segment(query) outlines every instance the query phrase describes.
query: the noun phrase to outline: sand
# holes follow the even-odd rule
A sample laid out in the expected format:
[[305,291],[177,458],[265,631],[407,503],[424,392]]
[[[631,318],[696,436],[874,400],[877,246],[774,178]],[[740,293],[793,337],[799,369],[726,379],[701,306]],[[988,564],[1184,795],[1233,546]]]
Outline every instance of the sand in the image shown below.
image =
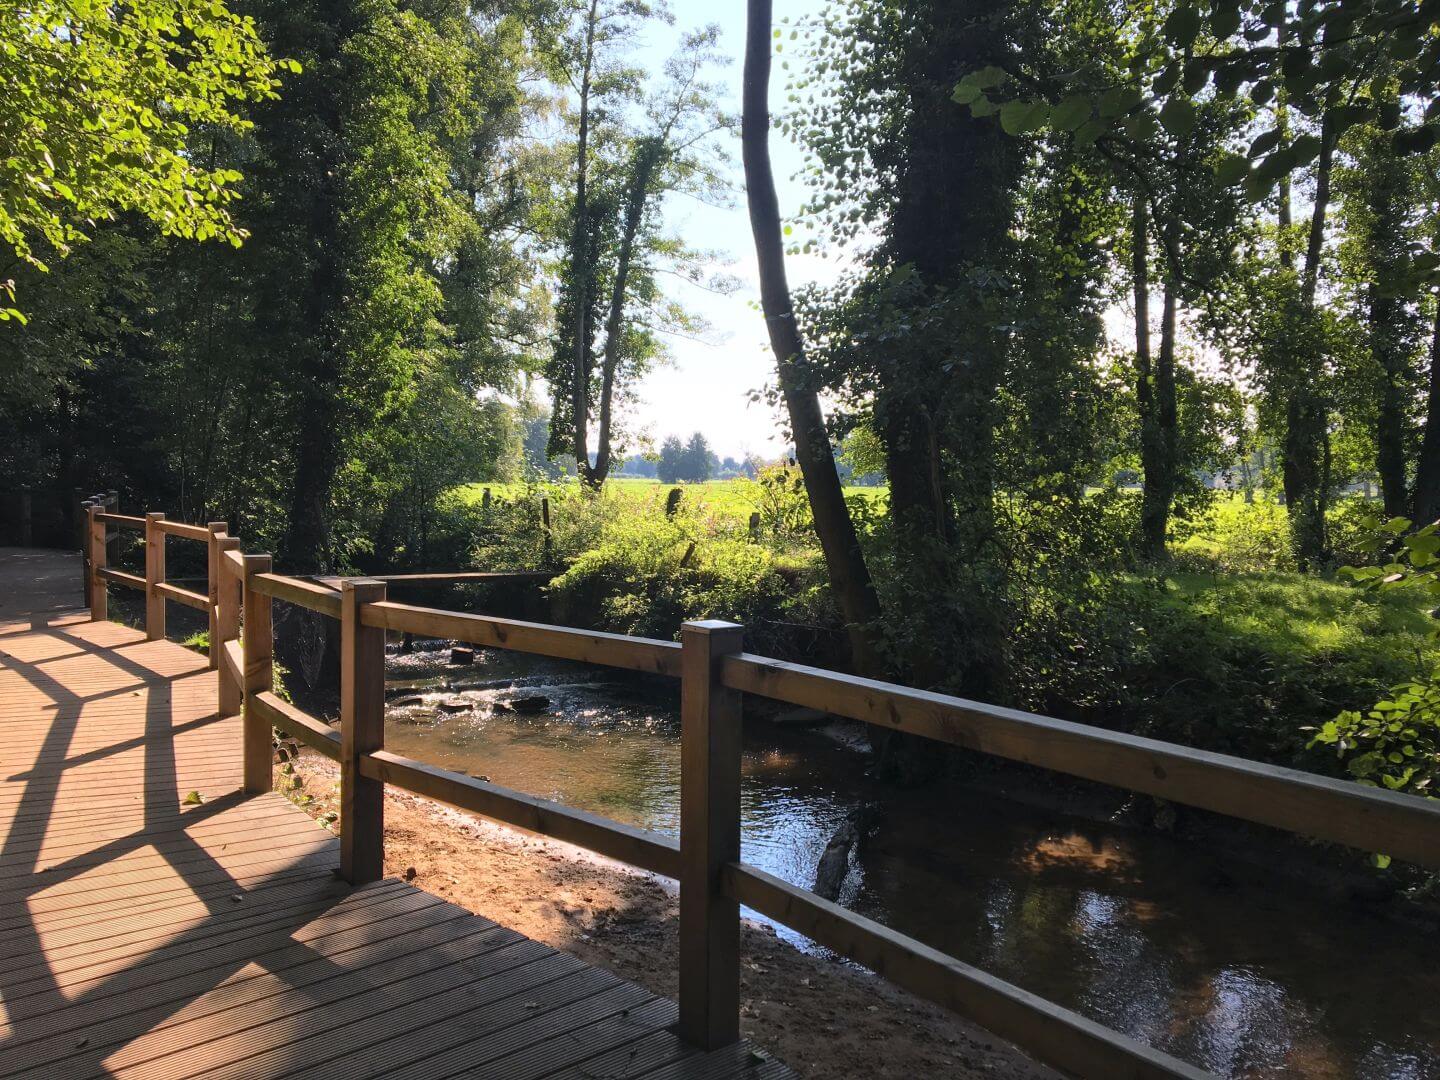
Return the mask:
[[[673,999],[676,994],[678,903],[673,884],[566,845],[484,821],[424,799],[391,790],[386,797],[385,872],[441,897]],[[770,927],[746,921],[741,930],[741,1025],[744,1036],[790,1065],[801,1077],[840,1078],[998,1077],[1053,1080],[1057,1075],[984,1030],[895,988],[867,972],[833,958],[804,951],[778,937]],[[338,773],[333,763],[306,752],[295,764],[293,796],[311,795],[305,808],[315,817],[338,812]]]

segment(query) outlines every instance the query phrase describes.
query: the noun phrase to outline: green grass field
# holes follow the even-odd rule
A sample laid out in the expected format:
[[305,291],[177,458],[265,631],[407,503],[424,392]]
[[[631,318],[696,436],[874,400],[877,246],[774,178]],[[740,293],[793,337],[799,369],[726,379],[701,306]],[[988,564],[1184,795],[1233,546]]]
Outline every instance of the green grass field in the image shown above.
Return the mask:
[[[684,491],[684,498],[690,505],[716,514],[744,519],[759,508],[760,485],[749,479],[716,480],[699,483],[663,484],[652,478],[613,477],[607,480],[602,490],[606,493],[621,493],[633,497],[648,497],[656,502],[663,502],[671,488],[678,487]],[[465,502],[475,504],[482,500],[484,490],[488,488],[494,498],[512,499],[524,493],[527,487],[522,483],[472,483],[453,490]],[[852,486],[844,488],[845,497],[856,496],[873,500],[884,500],[887,490],[883,487],[865,487]],[[579,481],[569,480],[542,485],[542,489],[575,491]]]

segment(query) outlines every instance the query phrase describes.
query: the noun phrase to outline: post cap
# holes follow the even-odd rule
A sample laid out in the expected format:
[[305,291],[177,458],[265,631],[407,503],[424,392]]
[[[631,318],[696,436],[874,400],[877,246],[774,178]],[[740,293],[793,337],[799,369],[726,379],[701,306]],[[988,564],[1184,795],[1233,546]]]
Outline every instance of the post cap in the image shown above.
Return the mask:
[[682,624],[683,630],[707,634],[721,632],[728,630],[744,630],[744,625],[728,621],[727,620],[699,620],[687,621]]

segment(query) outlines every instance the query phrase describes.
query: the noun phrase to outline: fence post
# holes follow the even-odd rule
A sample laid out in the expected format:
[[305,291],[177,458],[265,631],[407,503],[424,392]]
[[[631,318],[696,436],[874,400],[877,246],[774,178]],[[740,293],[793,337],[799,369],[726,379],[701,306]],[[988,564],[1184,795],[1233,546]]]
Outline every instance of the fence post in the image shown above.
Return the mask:
[[741,706],[739,693],[720,685],[720,658],[743,650],[743,626],[721,621],[689,621],[682,626],[681,698],[682,736],[680,922],[679,939],[679,1035],[689,1043],[708,1050],[735,1043],[739,1037],[739,904],[722,892],[721,868],[740,857]]
[[251,704],[256,693],[271,691],[273,685],[271,597],[255,592],[252,585],[254,575],[271,572],[273,559],[267,554],[244,555],[243,604],[243,656],[244,660],[243,761],[244,791],[252,793],[269,792],[273,787],[272,767],[273,755],[271,726],[262,720]]
[[221,716],[236,716],[242,710],[242,686],[221,660],[220,655],[226,642],[237,640],[240,622],[240,587],[233,577],[223,556],[226,551],[239,550],[240,538],[227,536],[215,537],[218,594],[216,600],[216,636],[211,639],[211,654],[218,669],[218,711]]
[[151,640],[165,639],[166,634],[166,598],[157,590],[157,586],[165,581],[166,574],[165,555],[165,534],[158,525],[165,518],[162,512],[147,512],[145,516],[146,637]]
[[359,768],[362,755],[384,748],[384,668],[385,630],[361,625],[362,606],[386,599],[386,583],[371,579],[347,579],[340,581],[342,605],[341,616],[341,876],[354,885],[378,880],[383,876],[384,784],[361,775]]
[[106,524],[98,518],[103,511],[103,504],[92,502],[87,508],[89,551],[89,604],[92,621],[106,621],[108,614],[106,582],[99,576],[99,571],[107,566]]
[[208,604],[209,666],[212,670],[221,668],[219,651],[220,633],[220,620],[219,611],[221,571],[219,541],[229,528],[227,522],[209,522],[209,539],[207,545],[207,584]]
[[81,559],[82,579],[82,590],[84,607],[88,609],[91,603],[91,568],[90,564],[91,552],[89,514],[90,500],[77,498],[78,515],[77,536]]
[[545,565],[549,567],[553,561],[553,536],[551,528],[550,502],[548,496],[542,496],[540,500],[543,542],[543,556]]

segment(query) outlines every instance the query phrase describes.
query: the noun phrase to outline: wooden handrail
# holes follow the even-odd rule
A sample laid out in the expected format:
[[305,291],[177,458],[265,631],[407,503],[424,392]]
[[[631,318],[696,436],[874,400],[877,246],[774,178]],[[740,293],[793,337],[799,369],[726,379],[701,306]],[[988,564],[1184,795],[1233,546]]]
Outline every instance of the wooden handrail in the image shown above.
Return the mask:
[[680,677],[680,645],[671,642],[460,613],[387,601],[363,606],[362,625],[440,638],[452,639],[485,646],[662,675]]
[[340,756],[340,733],[323,722],[290,704],[272,692],[266,691],[255,694],[250,705],[266,723],[290,735],[333,760],[338,760]]
[[394,585],[422,585],[456,583],[479,583],[513,581],[518,582],[550,580],[557,575],[550,571],[504,571],[474,572],[434,572],[370,575],[371,579]]
[[1116,1032],[803,889],[745,863],[730,863],[722,869],[723,888],[734,900],[802,934],[921,997],[958,1012],[1077,1076],[1103,1078],[1181,1078],[1201,1080],[1210,1074]]
[[[223,527],[178,526],[152,515],[155,532],[210,540],[210,597],[163,582],[163,557],[147,580],[106,566],[106,522],[115,516],[94,500],[87,508],[87,574],[92,618],[105,619],[107,583],[120,584],[211,611],[212,663],[219,668],[221,714],[245,713],[246,789],[269,790],[270,728],[277,727],[342,764],[342,871],[353,881],[371,880],[383,871],[383,785],[388,783],[469,811],[581,846],[681,882],[681,1034],[704,1047],[723,1046],[738,1037],[738,905],[745,904],[927,998],[968,1015],[1049,1063],[1079,1075],[1197,1078],[1206,1074],[742,862],[739,857],[739,694],[748,693],[826,712],[1440,869],[1440,803],[1313,774],[740,652],[740,628],[727,624],[686,624],[679,643],[467,614],[388,601],[383,580],[332,579],[323,584],[272,573],[267,556],[242,555]],[[401,631],[678,678],[681,682],[682,805],[680,841],[394,754],[384,749],[384,631]],[[271,692],[271,599],[295,603],[341,620],[342,730],[338,733]],[[480,573],[390,575],[395,584],[497,579]],[[236,640],[244,585],[246,647]]]
[[222,670],[237,683],[243,684],[244,668],[244,656],[241,644],[238,640],[230,640],[219,643],[218,649],[222,664]]
[[155,587],[157,593],[164,597],[201,611],[209,611],[209,600],[206,595],[165,582],[158,582]]
[[600,816],[381,750],[362,755],[360,766],[362,775],[476,814],[569,843],[672,879],[680,876],[680,845],[674,838],[632,827]]
[[204,542],[209,542],[211,535],[210,530],[203,526],[195,525],[174,521],[163,520],[158,523],[157,527],[163,532],[177,537]]
[[143,592],[146,588],[146,581],[144,577],[107,567],[99,567],[96,572],[96,576],[103,581],[126,586]]
[[108,524],[112,524],[123,528],[144,529],[147,521],[144,517],[107,512],[100,512],[95,515],[96,520]]
[[724,684],[738,690],[933,739],[1364,850],[1378,851],[1432,868],[1440,868],[1440,801],[1368,787],[1351,782],[991,705],[747,654],[728,657],[721,668]]
[[256,575],[251,586],[257,593],[298,605],[336,619],[340,618],[341,608],[340,594],[324,586],[273,573]]

